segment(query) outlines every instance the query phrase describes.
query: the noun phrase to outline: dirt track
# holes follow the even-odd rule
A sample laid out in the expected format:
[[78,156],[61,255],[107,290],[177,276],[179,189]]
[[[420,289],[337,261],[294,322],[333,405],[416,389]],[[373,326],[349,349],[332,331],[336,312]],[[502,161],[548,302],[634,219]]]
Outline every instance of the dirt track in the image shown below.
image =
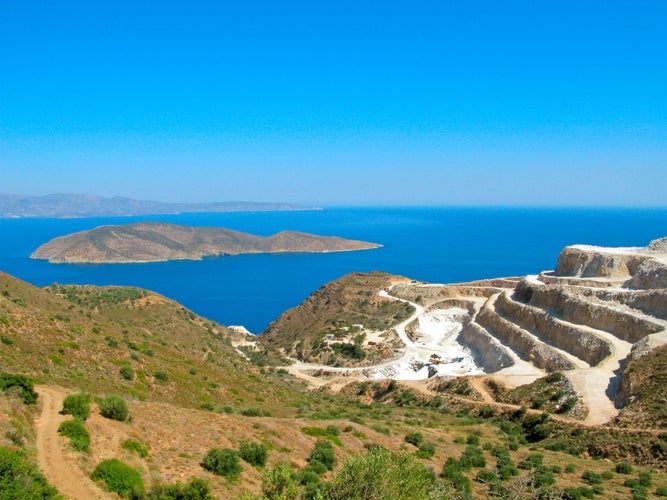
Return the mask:
[[58,427],[63,420],[68,420],[71,416],[61,415],[59,412],[62,407],[62,402],[67,393],[64,389],[52,386],[36,386],[42,406],[42,411],[36,423],[37,438],[36,436],[37,458],[39,467],[51,484],[55,486],[64,497],[77,500],[98,499],[108,499],[112,497],[99,489],[95,483],[83,473],[77,463],[77,453],[68,449],[67,439],[62,437],[58,433]]

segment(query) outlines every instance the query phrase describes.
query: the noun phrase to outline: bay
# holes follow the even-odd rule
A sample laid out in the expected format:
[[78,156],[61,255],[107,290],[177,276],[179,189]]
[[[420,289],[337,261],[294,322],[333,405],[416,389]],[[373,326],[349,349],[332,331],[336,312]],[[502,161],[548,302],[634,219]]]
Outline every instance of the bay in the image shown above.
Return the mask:
[[[174,299],[201,315],[226,325],[241,324],[258,334],[285,310],[298,304],[323,284],[350,272],[379,270],[423,281],[446,283],[496,277],[532,274],[555,267],[558,254],[565,245],[580,243],[607,246],[643,246],[653,239],[667,235],[667,209],[460,208],[440,207],[397,208],[355,208],[341,207],[318,211],[191,214],[145,217],[65,219],[0,219],[0,270],[39,286],[45,286],[54,282],[105,285],[131,285],[153,290]],[[176,261],[160,263],[91,265],[56,264],[30,259],[29,255],[41,244],[55,237],[108,224],[126,224],[141,221],[162,221],[195,226],[217,226],[266,236],[282,230],[291,230],[370,241],[385,245],[376,250],[323,254],[295,254],[249,255],[211,258],[200,261]]]

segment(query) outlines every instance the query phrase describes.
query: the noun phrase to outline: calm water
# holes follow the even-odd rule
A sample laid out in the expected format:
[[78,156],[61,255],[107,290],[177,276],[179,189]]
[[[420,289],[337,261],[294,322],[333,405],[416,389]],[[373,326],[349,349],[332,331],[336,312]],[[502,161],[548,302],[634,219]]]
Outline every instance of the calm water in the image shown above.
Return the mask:
[[[667,209],[658,210],[386,208],[343,208],[309,212],[194,214],[132,218],[44,219],[0,219],[0,269],[35,285],[44,286],[54,282],[105,285],[131,285],[154,290],[178,301],[199,314],[227,325],[242,324],[257,334],[285,310],[298,304],[321,285],[352,271],[380,270],[430,282],[454,282],[485,278],[528,274],[554,268],[558,253],[564,245],[579,243],[612,246],[642,246],[652,239],[667,235]],[[30,253],[41,244],[54,237],[107,224],[131,223],[144,220],[163,221],[196,226],[218,226],[267,236],[286,229],[378,242],[385,246],[377,250],[327,254],[253,255],[147,264],[101,265],[58,265],[29,259]]]

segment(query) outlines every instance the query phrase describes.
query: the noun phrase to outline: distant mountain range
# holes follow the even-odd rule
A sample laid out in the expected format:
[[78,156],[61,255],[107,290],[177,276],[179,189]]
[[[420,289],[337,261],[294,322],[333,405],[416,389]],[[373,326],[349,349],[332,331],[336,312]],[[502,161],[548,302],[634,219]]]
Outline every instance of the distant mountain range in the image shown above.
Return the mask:
[[105,216],[132,216],[189,213],[218,212],[318,210],[314,208],[310,208],[287,203],[273,203],[236,201],[201,203],[170,203],[153,201],[137,200],[125,197],[102,197],[91,195],[65,194],[53,194],[42,196],[27,196],[11,194],[0,194],[0,218],[42,217],[49,218],[75,218]]
[[116,263],[153,262],[173,260],[199,260],[206,257],[255,253],[285,253],[298,252],[321,253],[372,249],[383,246],[378,244],[335,237],[321,236],[291,231],[283,231],[268,237],[263,237],[217,227],[193,227],[164,223],[150,223],[102,226],[94,229],[58,237],[41,246],[32,254],[31,258],[48,260],[53,263]]

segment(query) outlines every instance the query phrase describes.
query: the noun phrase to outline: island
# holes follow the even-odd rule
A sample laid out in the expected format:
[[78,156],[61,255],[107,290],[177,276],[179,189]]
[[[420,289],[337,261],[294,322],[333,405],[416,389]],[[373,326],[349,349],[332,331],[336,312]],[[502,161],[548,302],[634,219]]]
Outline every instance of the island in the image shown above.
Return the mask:
[[177,260],[200,260],[205,257],[246,254],[269,253],[294,253],[299,252],[320,253],[363,250],[379,248],[383,245],[363,241],[351,240],[333,236],[321,236],[292,231],[283,231],[268,237],[259,236],[218,227],[195,227],[155,222],[134,223],[136,224],[102,226],[89,230],[58,237],[42,245],[32,253],[31,258],[47,260],[52,263],[141,263]]

